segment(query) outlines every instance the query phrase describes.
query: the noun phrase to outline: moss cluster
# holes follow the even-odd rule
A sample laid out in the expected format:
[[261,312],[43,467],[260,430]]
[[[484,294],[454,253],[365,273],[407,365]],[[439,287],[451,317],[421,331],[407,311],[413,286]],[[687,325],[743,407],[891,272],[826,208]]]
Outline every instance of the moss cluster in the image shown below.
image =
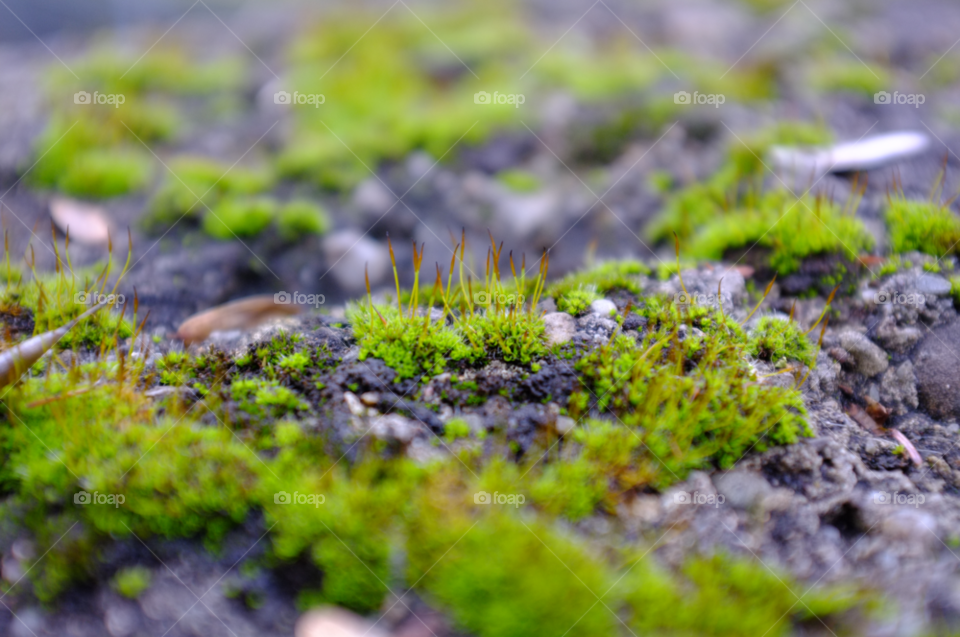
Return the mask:
[[585,289],[591,289],[601,296],[616,291],[625,291],[635,294],[640,294],[643,286],[643,278],[652,272],[642,261],[626,259],[604,262],[581,271],[572,273],[553,283],[547,288],[547,295],[555,299],[558,305],[565,296],[576,290]]
[[813,342],[802,332],[797,324],[792,320],[775,317],[762,317],[749,335],[749,339],[746,350],[751,356],[758,357],[776,363],[788,360],[794,360],[808,366],[812,365],[816,358],[817,348]]
[[556,300],[558,310],[564,312],[577,316],[585,312],[593,302],[601,298],[594,287],[589,286],[574,289],[559,295]]
[[940,258],[948,254],[960,251],[960,218],[950,210],[949,206],[937,204],[931,201],[921,201],[909,200],[901,194],[889,198],[885,214],[892,252],[899,253],[917,251]]
[[662,487],[684,477],[691,469],[731,466],[748,449],[795,442],[799,436],[812,435],[805,421],[805,410],[799,391],[758,384],[744,356],[752,346],[738,324],[702,306],[691,306],[687,312],[672,304],[652,303],[643,312],[650,324],[641,344],[626,335],[616,336],[609,344],[585,356],[576,365],[584,388],[570,397],[570,412],[574,415],[613,413],[636,435],[623,439],[617,456],[606,465],[605,472],[624,489],[651,483]]
[[37,185],[52,187],[76,196],[111,197],[145,189],[154,173],[154,159],[143,144],[174,139],[180,128],[180,116],[170,96],[176,94],[194,94],[236,89],[242,81],[243,69],[234,59],[199,64],[182,50],[156,48],[130,67],[127,56],[104,50],[95,51],[73,65],[77,77],[58,66],[52,71],[49,83],[54,108],[50,123],[36,144],[36,162],[29,177]]
[[779,144],[808,146],[821,145],[831,141],[831,132],[822,126],[808,123],[787,121],[732,141],[724,162],[708,179],[695,182],[669,195],[662,210],[648,227],[648,235],[655,241],[671,239],[674,233],[682,239],[692,237],[698,229],[730,210],[754,207],[762,195],[763,178],[766,172],[765,158],[771,146]]
[[873,239],[861,221],[835,204],[820,197],[815,198],[808,196],[798,200],[785,191],[771,191],[759,199],[753,206],[734,210],[720,215],[702,225],[693,236],[688,251],[699,258],[720,259],[729,251],[756,245],[769,250],[769,266],[781,274],[796,272],[805,258],[818,255],[840,255],[853,262],[859,255],[872,249]]

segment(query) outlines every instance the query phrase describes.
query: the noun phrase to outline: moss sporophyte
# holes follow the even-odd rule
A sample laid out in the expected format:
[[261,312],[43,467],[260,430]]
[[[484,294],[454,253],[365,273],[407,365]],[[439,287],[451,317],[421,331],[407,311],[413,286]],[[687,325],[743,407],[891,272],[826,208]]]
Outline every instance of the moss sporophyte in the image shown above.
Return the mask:
[[[424,248],[413,245],[414,283],[404,309],[392,244],[388,240],[396,287],[397,307],[374,305],[367,278],[367,306],[355,304],[348,311],[361,351],[361,361],[370,356],[379,358],[398,372],[398,379],[440,374],[451,361],[473,363],[495,357],[507,362],[527,364],[546,353],[543,337],[545,327],[536,307],[543,292],[548,265],[547,252],[541,257],[538,275],[532,282],[527,280],[524,259],[518,275],[512,253],[508,256],[513,279],[510,283],[503,281],[499,264],[503,243],[498,247],[492,238],[483,279],[475,286],[465,264],[465,232],[454,248],[445,286],[439,264],[436,268],[436,278],[425,311],[420,308],[420,274]],[[441,303],[440,315],[434,319],[430,311],[437,302]],[[455,272],[460,283],[454,288]]]

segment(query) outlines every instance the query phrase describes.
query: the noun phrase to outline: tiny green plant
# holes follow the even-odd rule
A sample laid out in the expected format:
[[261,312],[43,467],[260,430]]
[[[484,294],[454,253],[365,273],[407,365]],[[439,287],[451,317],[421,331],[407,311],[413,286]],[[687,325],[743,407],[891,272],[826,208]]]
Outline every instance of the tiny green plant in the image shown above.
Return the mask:
[[[436,267],[436,277],[426,310],[420,310],[420,274],[424,248],[414,245],[414,280],[405,309],[392,244],[388,240],[395,281],[397,306],[375,306],[367,278],[368,300],[365,309],[354,305],[349,312],[361,347],[361,359],[371,356],[381,359],[399,373],[398,378],[412,378],[427,374],[438,374],[452,361],[475,362],[494,355],[505,361],[527,364],[546,351],[543,341],[544,324],[535,308],[543,292],[548,259],[544,252],[537,278],[531,283],[526,280],[525,261],[521,262],[519,275],[511,253],[509,259],[513,280],[509,285],[503,281],[499,265],[500,247],[491,240],[484,279],[475,287],[465,264],[465,232],[454,249],[445,286],[438,263]],[[441,306],[438,318],[431,317],[431,310],[438,301]],[[532,295],[528,300],[522,292],[532,287]],[[460,285],[453,285],[455,272]]]

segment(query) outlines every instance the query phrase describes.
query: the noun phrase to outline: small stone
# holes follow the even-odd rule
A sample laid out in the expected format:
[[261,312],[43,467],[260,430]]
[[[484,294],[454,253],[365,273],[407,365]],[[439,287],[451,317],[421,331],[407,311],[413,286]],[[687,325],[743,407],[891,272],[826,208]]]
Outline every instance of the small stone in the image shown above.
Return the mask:
[[353,194],[353,204],[363,213],[370,215],[383,215],[397,202],[397,198],[376,178],[369,178],[359,184]]
[[386,633],[363,618],[344,609],[333,607],[328,607],[309,611],[300,617],[296,624],[294,633],[295,637],[386,637]]
[[616,314],[617,308],[613,302],[606,299],[599,299],[591,303],[590,310],[593,313],[605,317],[609,317]]
[[960,356],[956,351],[956,345],[960,340],[960,320],[934,329],[924,339],[919,346],[914,361],[914,370],[917,382],[917,389],[920,406],[931,416],[940,420],[952,418],[960,418]]
[[366,412],[359,398],[351,392],[344,392],[344,400],[350,412],[355,416],[362,417]]
[[[898,505],[894,504],[889,506],[897,506],[899,509],[883,520],[880,531],[887,537],[909,543],[914,543],[924,546],[931,545],[936,542],[936,522],[932,515],[907,505]],[[917,494],[913,497],[921,498],[923,494]]]
[[715,477],[713,481],[718,492],[725,497],[725,503],[739,509],[750,509],[761,504],[766,495],[771,491],[770,485],[762,475],[755,472],[743,470],[735,470],[727,472]]
[[576,421],[568,416],[561,415],[556,418],[555,428],[560,435],[565,435],[573,431],[576,426]]
[[383,245],[354,229],[347,229],[332,233],[323,238],[322,244],[330,274],[339,285],[349,292],[355,293],[365,291],[365,272],[368,273],[371,286],[378,284],[384,279],[390,267],[389,250]]
[[922,333],[919,328],[911,326],[899,327],[893,316],[887,316],[878,325],[875,330],[874,337],[884,348],[890,351],[898,353],[905,353],[911,349],[922,337]]
[[132,607],[126,604],[116,604],[108,607],[104,614],[104,623],[111,637],[127,637],[135,632],[139,624],[139,613]]
[[362,403],[370,407],[376,406],[380,402],[380,397],[378,393],[374,392],[366,392],[361,394],[359,398]]
[[576,332],[576,321],[572,315],[562,312],[552,312],[543,317],[547,345],[550,346],[565,343],[571,340]]
[[856,371],[869,378],[886,371],[889,366],[889,362],[885,351],[868,339],[865,335],[852,331],[846,331],[840,334],[840,343],[844,350],[851,354],[856,362]]
[[386,414],[388,415],[378,416],[371,421],[370,430],[371,435],[382,440],[395,440],[404,444],[408,443],[421,431],[421,427],[413,421],[397,414]]
[[931,295],[942,296],[949,294],[952,287],[951,283],[943,277],[934,274],[924,273],[917,278],[915,285],[918,292]]
[[892,367],[883,374],[880,385],[880,402],[893,408],[899,416],[907,412],[906,407],[917,408],[919,403],[916,386],[916,382],[913,365],[908,361],[897,367]]

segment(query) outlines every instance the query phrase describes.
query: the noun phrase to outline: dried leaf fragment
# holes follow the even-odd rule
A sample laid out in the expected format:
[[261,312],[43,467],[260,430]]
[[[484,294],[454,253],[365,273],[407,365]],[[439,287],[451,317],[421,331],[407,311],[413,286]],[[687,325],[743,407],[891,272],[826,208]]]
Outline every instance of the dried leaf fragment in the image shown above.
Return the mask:
[[301,310],[300,305],[276,302],[274,295],[259,295],[227,303],[191,316],[180,325],[175,336],[188,345],[206,340],[213,331],[250,330],[271,319],[298,314]]

